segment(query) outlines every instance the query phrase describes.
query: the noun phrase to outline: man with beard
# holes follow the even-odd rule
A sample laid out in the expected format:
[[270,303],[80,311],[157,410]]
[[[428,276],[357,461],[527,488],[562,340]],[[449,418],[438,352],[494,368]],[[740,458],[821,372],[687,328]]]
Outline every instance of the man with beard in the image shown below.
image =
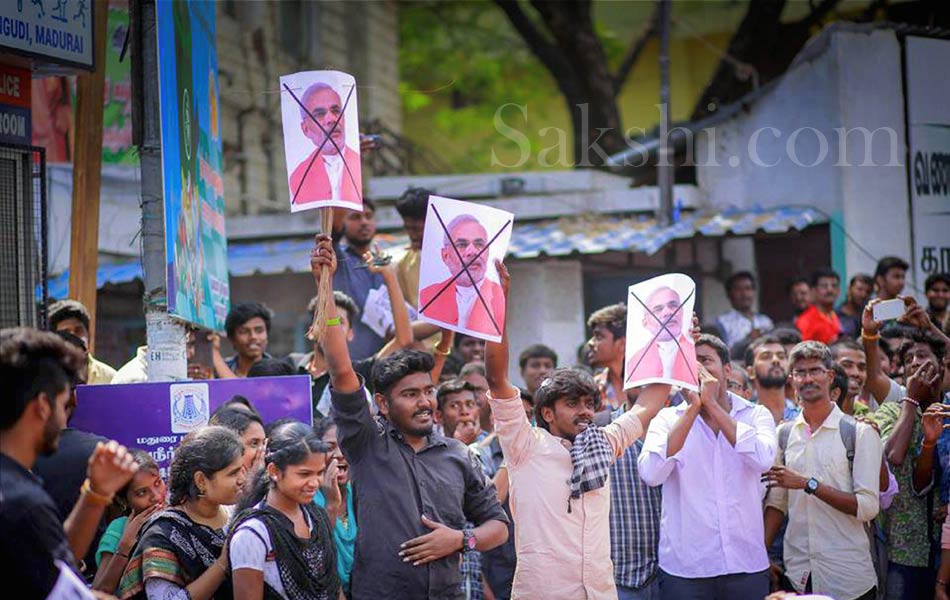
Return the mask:
[[[330,85],[320,82],[308,87],[300,99],[305,108],[300,109],[302,132],[315,146],[315,150],[296,166],[290,177],[289,186],[293,204],[302,205],[322,200],[341,200],[358,205],[361,197],[361,167],[359,154],[346,144],[344,107],[339,95]],[[331,132],[329,141],[325,132]]]
[[[376,233],[375,204],[370,198],[363,198],[363,211],[338,211],[334,214],[342,214],[342,238],[345,243],[335,245],[338,267],[333,280],[334,289],[343,292],[355,302],[361,314],[366,312],[367,299],[372,290],[380,290],[376,293],[387,294],[385,276],[391,272],[393,282],[389,285],[398,285],[398,278],[395,268],[370,268],[367,264],[367,254],[371,252],[372,243]],[[354,360],[365,359],[376,354],[385,344],[386,339],[358,318],[350,321],[350,328],[353,333],[353,338],[349,345],[351,355]],[[390,327],[394,319],[389,319]]]
[[[635,406],[604,427],[594,426],[594,415],[600,403],[599,390],[588,374],[571,369],[557,369],[541,383],[535,398],[537,427],[532,427],[525,414],[519,390],[512,385],[508,376],[509,358],[508,338],[506,333],[500,343],[488,343],[486,350],[486,364],[496,431],[503,450],[511,484],[509,493],[516,529],[517,564],[512,589],[512,597],[543,598],[551,600],[616,599],[617,593],[610,553],[610,489],[607,485],[611,464],[640,438],[644,429],[666,400],[670,385],[651,385],[642,389]],[[506,295],[510,276],[500,260],[496,264]]]
[[793,420],[801,410],[785,393],[788,376],[787,366],[788,362],[787,352],[779,337],[769,334],[759,338],[748,347],[745,354],[746,370],[753,382],[754,390],[752,401],[767,408],[770,412],[776,425],[783,421]]
[[[352,575],[352,597],[356,600],[384,598],[419,599],[462,599],[462,582],[459,567],[460,551],[488,551],[507,540],[507,518],[498,502],[494,487],[482,472],[478,457],[460,442],[434,433],[435,387],[430,376],[435,362],[429,354],[407,349],[377,361],[372,372],[374,397],[381,419],[374,419],[367,404],[364,382],[354,371],[335,305],[331,305],[326,324],[326,336],[322,348],[330,374],[331,397],[340,446],[348,462],[359,512],[359,529]],[[311,256],[311,269],[318,288],[322,267],[335,273],[336,259],[329,236],[320,234]]]
[[498,336],[505,319],[505,304],[500,285],[486,277],[489,252],[484,250],[489,242],[486,228],[473,215],[460,215],[449,222],[440,256],[451,274],[451,278],[424,288],[420,293],[420,309],[425,308],[425,315],[446,324],[457,325],[473,332]]
[[651,336],[649,342],[634,353],[625,370],[625,381],[658,379],[682,381],[698,384],[692,359],[693,353],[692,346],[685,334],[683,325],[685,318],[680,297],[676,291],[668,287],[659,287],[647,297],[642,323]]
[[875,271],[874,280],[878,299],[885,300],[897,298],[902,292],[905,285],[906,276],[906,272],[909,268],[909,264],[900,257],[892,256],[885,256],[878,261]]
[[850,280],[846,295],[846,301],[835,309],[842,327],[842,335],[851,338],[856,338],[860,331],[862,313],[873,291],[873,280],[868,274],[855,274]]
[[728,391],[729,351],[719,338],[704,333],[694,346],[701,377],[701,392],[687,392],[688,402],[661,410],[649,427],[638,462],[642,479],[649,486],[663,485],[659,551],[660,599],[667,600],[686,598],[705,598],[722,600],[765,597],[769,591],[769,564],[761,518],[761,475],[773,463],[777,443],[773,418],[765,407],[755,405]]
[[946,273],[935,273],[928,276],[925,282],[925,292],[928,302],[927,312],[932,322],[944,332],[950,332],[950,311],[947,306],[950,305],[950,274]]
[[82,584],[72,571],[79,564],[74,557],[84,556],[93,538],[105,508],[111,504],[114,495],[139,469],[132,455],[114,441],[98,445],[86,468],[87,477],[75,507],[63,526],[52,500],[42,487],[41,480],[30,472],[38,456],[56,453],[61,430],[66,426],[67,405],[84,357],[55,334],[23,328],[0,330],[0,380],[5,384],[0,415],[0,516],[0,561],[7,572],[17,575],[17,597],[29,600],[46,598],[57,583],[70,579],[76,584],[63,590],[82,588]]
[[802,413],[793,421],[779,427],[779,447],[774,466],[768,472],[769,489],[765,508],[765,540],[770,546],[785,514],[789,516],[784,545],[785,577],[798,593],[822,594],[843,600],[873,600],[876,595],[877,577],[872,563],[870,546],[865,527],[879,512],[880,473],[883,448],[881,439],[871,426],[844,415],[829,396],[834,375],[831,351],[821,342],[805,341],[795,347],[790,354],[791,375],[802,403]]

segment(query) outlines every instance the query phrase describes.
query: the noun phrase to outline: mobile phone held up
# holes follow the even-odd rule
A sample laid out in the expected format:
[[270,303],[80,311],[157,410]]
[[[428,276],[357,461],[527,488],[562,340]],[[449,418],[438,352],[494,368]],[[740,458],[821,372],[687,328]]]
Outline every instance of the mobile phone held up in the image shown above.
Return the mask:
[[896,299],[886,300],[873,305],[872,310],[873,319],[878,322],[896,319],[902,316],[905,311],[905,305],[903,299],[897,298]]

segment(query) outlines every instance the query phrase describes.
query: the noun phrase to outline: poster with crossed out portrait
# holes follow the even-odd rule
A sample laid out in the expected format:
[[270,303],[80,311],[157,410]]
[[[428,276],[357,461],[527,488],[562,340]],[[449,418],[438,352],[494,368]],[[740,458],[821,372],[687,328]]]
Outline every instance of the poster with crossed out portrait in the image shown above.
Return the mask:
[[456,200],[430,195],[424,231],[420,271],[419,311],[422,319],[445,328],[490,341],[500,342],[505,325],[506,301],[494,261],[504,259],[510,240],[514,217],[512,213],[475,203]]
[[339,207],[362,211],[362,190],[357,95],[355,79],[349,74],[336,71],[310,71],[280,76],[281,113],[291,212],[323,207]]
[[692,279],[685,274],[665,274],[631,286],[628,290],[626,350],[624,375],[625,381],[624,390],[653,383],[668,383],[688,390],[699,391],[698,370],[694,343],[691,334],[696,287]]

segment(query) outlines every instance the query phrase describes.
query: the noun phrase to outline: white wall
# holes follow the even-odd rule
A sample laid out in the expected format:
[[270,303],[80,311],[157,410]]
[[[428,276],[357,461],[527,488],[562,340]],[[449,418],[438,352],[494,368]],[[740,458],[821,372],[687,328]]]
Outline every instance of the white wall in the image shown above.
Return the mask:
[[[833,217],[840,217],[851,240],[844,240],[845,276],[861,271],[872,273],[877,259],[889,254],[911,259],[907,179],[905,162],[906,142],[900,44],[892,31],[852,28],[831,28],[816,38],[777,86],[750,105],[746,111],[714,128],[714,136],[698,136],[697,157],[707,163],[697,168],[697,180],[712,207],[749,206],[810,205]],[[859,131],[844,137],[841,132],[862,127],[874,132],[879,128],[888,128],[871,136],[871,161],[865,162],[866,139]],[[825,157],[819,161],[822,150],[819,138],[826,140]]]
[[510,300],[507,312],[510,347],[510,373],[512,381],[517,385],[523,385],[518,364],[518,356],[523,349],[534,343],[543,343],[554,349],[559,356],[559,366],[569,366],[574,364],[576,347],[585,339],[585,319],[583,301],[583,282],[581,264],[579,260],[546,260],[540,259],[525,262],[511,261],[507,262],[512,278]]

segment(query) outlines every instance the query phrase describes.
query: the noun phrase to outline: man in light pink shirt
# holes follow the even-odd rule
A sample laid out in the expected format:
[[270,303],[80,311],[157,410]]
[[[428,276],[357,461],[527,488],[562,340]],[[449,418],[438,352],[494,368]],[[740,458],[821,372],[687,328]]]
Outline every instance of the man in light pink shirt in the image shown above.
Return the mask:
[[[558,369],[542,382],[535,396],[538,427],[532,427],[526,417],[518,389],[511,385],[508,375],[509,343],[506,334],[500,344],[488,343],[486,350],[486,366],[496,433],[503,449],[510,478],[509,498],[515,524],[517,562],[511,598],[542,598],[552,600],[617,599],[610,553],[609,513],[610,509],[610,485],[605,485],[609,465],[637,440],[666,400],[670,385],[653,385],[643,388],[634,407],[605,427],[597,429],[592,420],[600,402],[600,392],[589,375],[569,369]],[[503,288],[507,294],[509,280],[507,270],[498,263]]]
[[661,600],[692,598],[727,600],[765,597],[769,592],[769,562],[764,541],[764,528],[761,510],[764,488],[760,479],[773,463],[777,448],[776,430],[772,414],[765,406],[754,405],[727,390],[727,375],[730,369],[728,349],[719,338],[703,334],[696,343],[697,362],[703,367],[701,394],[687,392],[688,402],[662,410],[650,425],[638,461],[641,478],[649,486],[663,485],[662,509],[658,557]]

